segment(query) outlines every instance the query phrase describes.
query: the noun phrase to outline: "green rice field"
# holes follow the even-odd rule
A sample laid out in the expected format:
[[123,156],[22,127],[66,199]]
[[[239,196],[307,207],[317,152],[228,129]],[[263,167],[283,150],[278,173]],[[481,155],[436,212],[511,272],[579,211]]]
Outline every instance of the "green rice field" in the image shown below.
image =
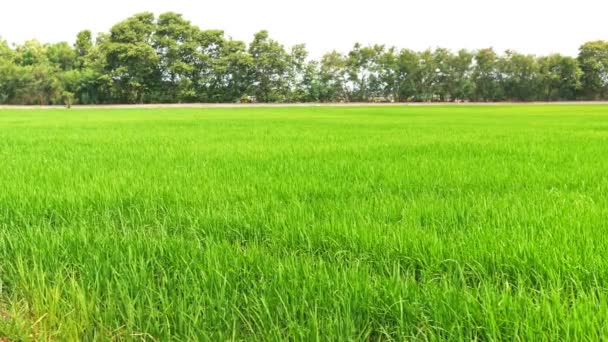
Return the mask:
[[0,110],[0,341],[130,341],[248,341],[521,340],[608,340],[608,105],[459,106],[99,109]]

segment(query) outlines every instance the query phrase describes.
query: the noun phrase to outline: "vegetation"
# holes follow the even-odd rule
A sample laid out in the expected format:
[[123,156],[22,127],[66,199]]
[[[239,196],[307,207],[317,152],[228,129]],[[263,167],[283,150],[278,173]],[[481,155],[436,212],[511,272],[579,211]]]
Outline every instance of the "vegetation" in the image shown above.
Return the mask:
[[[413,338],[435,340],[604,340],[608,338],[607,179],[608,106],[462,106],[446,107],[303,108],[1,111],[0,123],[0,339],[18,340],[279,340],[372,340]],[[151,69],[133,64],[125,70],[112,65],[113,74],[139,81],[149,78]],[[137,87],[120,77],[124,97],[134,91],[144,99],[153,88]],[[177,83],[176,96],[186,96],[189,83],[169,74],[166,81]],[[280,80],[271,76],[259,96],[270,96]],[[176,62],[173,75],[191,73]],[[479,72],[474,79],[485,83],[488,72]],[[467,89],[456,80],[450,81],[455,89]],[[513,55],[508,59],[522,62],[529,59]],[[113,58],[129,60],[130,56],[117,53]],[[252,60],[268,58],[255,52]],[[360,86],[357,95],[369,91]],[[236,42],[238,52],[248,56]]]
[[578,58],[556,55],[538,57],[509,51],[500,56],[492,49],[453,52],[441,48],[419,52],[391,47],[355,45],[349,53],[330,52],[317,61],[309,59],[305,47],[301,44],[288,49],[270,37],[267,31],[256,33],[250,45],[226,37],[222,31],[199,29],[177,13],[165,13],[156,18],[152,13],[141,13],[114,25],[109,32],[94,38],[89,30],[80,32],[73,47],[66,43],[48,44],[31,41],[12,47],[0,39],[0,104],[65,104],[65,92],[73,94],[73,102],[80,104],[221,102],[257,101],[262,102],[421,101],[516,101],[593,100],[608,99],[608,41],[589,42],[581,46]]

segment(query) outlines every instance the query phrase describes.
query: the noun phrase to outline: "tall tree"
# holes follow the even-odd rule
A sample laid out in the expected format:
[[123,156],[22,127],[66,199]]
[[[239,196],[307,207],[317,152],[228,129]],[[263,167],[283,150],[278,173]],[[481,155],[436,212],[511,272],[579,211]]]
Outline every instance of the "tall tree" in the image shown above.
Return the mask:
[[15,98],[15,92],[20,86],[18,81],[19,77],[18,78],[19,73],[18,68],[14,61],[15,56],[13,51],[5,40],[0,39],[0,103],[3,104],[11,103]]
[[14,57],[12,49],[10,47],[7,42],[0,37],[0,62],[6,63],[9,61],[13,62],[12,61]]
[[151,102],[156,100],[152,94],[160,85],[160,74],[158,66],[159,57],[152,44],[155,27],[155,21],[153,13],[141,13],[127,19],[113,26],[107,39],[103,40],[100,46],[106,58],[106,71],[113,83],[115,93],[115,99],[120,102],[133,103]]
[[418,63],[416,77],[417,87],[415,97],[415,101],[422,101],[426,102],[434,100],[438,74],[438,66],[431,50],[429,49],[423,51],[418,54]]
[[64,42],[59,42],[61,43],[51,44],[46,47],[46,51],[47,57],[50,63],[58,67],[62,71],[66,71],[74,69],[77,65],[77,57],[76,53],[72,47],[68,43]]
[[397,91],[399,101],[408,101],[414,99],[417,93],[417,89],[419,69],[419,58],[418,53],[408,49],[404,49],[400,51],[396,62],[398,86]]
[[287,80],[289,75],[290,57],[282,45],[274,40],[270,39],[267,31],[261,31],[255,34],[254,39],[248,49],[253,61],[252,74],[253,83],[250,91],[252,95],[256,96],[257,100],[263,102],[282,102],[286,100],[288,91],[288,85]]
[[240,41],[232,40],[226,40],[223,45],[221,50],[220,57],[214,65],[214,73],[217,80],[214,91],[216,95],[217,100],[221,102],[240,102],[250,88],[252,83],[251,76],[254,63],[252,57],[247,51],[246,44]]
[[498,62],[499,58],[495,51],[491,48],[490,48],[477,51],[474,59],[475,63],[473,68],[472,79],[474,86],[473,100],[478,101],[499,101],[504,98],[503,91],[500,85],[501,77],[498,68]]
[[16,46],[14,55],[15,57],[15,61],[18,65],[25,66],[31,66],[44,64],[48,64],[47,46],[43,44],[36,40],[29,40],[21,44]]
[[564,56],[558,54],[554,54],[549,56],[541,57],[538,60],[540,75],[540,81],[539,98],[547,101],[566,100],[575,100],[581,87],[581,80],[582,72],[575,58]]
[[196,65],[200,60],[200,44],[201,32],[199,28],[193,25],[179,14],[170,12],[161,14],[158,18],[156,30],[152,38],[154,47],[159,59],[159,67],[162,79],[161,88],[159,92],[161,102],[180,102],[197,100],[197,86],[201,76],[197,73]]
[[91,31],[87,30],[83,30],[77,34],[76,41],[74,45],[74,49],[76,54],[77,64],[77,68],[81,69],[85,67],[87,63],[87,60],[94,46]]
[[452,70],[452,64],[453,54],[447,49],[439,48],[435,50],[434,49],[432,58],[435,75],[433,91],[434,95],[438,96],[440,101],[448,101],[452,99],[452,81],[451,79],[453,75]]
[[226,97],[222,92],[223,76],[221,73],[221,60],[225,53],[228,53],[233,46],[226,47],[228,43],[224,36],[224,32],[219,30],[205,30],[199,35],[197,52],[195,56],[195,73],[193,77],[197,85],[199,100],[206,102],[214,102],[221,101]]
[[348,78],[347,61],[347,57],[335,51],[333,51],[324,55],[321,60],[319,72],[319,78],[320,84],[319,97],[322,102],[345,102],[350,101],[350,95],[347,89]]
[[305,73],[307,66],[306,60],[308,56],[308,52],[306,50],[305,45],[301,44],[292,47],[290,54],[288,80],[289,95],[287,100],[290,102],[301,102],[306,101],[307,95]]
[[540,81],[539,72],[539,67],[536,58],[531,55],[524,55],[507,49],[504,57],[499,59],[498,66],[505,97],[510,100],[521,101],[532,101],[537,99],[539,92]]
[[[61,78],[65,89],[74,95],[76,103],[83,104],[91,104],[102,103],[106,101],[113,102],[109,97],[111,92],[110,89],[113,84],[112,80],[104,75],[106,68],[106,58],[98,46],[93,41],[92,31],[84,30],[77,34],[76,40],[74,44],[75,62],[75,69],[62,73]],[[102,35],[99,40],[103,42],[104,36]]]
[[301,86],[304,97],[301,101],[308,102],[316,102],[327,101],[325,84],[324,83],[321,76],[320,63],[314,60],[307,62],[304,67],[302,74],[302,81]]
[[472,70],[473,54],[467,50],[461,49],[457,54],[453,55],[450,61],[449,84],[449,91],[452,101],[459,100],[467,100],[471,98],[473,93],[473,84],[471,79],[472,75]]
[[350,99],[357,101],[368,101],[371,97],[376,96],[380,93],[379,78],[379,59],[384,51],[384,46],[378,45],[365,47],[357,43],[349,53],[347,61],[348,73],[352,95]]
[[582,80],[582,89],[585,96],[590,99],[603,99],[608,98],[608,41],[594,41],[583,44],[580,48],[578,59],[580,67],[583,72]]

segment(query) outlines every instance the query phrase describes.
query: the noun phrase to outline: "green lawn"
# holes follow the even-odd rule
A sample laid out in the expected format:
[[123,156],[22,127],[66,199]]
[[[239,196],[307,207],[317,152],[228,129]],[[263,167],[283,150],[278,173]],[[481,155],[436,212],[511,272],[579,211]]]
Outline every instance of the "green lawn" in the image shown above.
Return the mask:
[[460,340],[608,339],[608,106],[467,106],[421,107],[177,109],[0,110],[0,336],[13,340],[255,340],[401,340],[405,338]]

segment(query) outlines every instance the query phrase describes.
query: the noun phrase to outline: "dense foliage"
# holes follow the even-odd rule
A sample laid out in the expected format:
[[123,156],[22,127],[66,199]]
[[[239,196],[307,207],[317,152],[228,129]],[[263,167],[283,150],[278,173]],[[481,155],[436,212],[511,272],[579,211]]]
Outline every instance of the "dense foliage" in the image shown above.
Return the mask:
[[90,31],[80,32],[73,47],[67,43],[45,44],[32,40],[12,47],[0,39],[0,104],[63,104],[225,102],[257,101],[262,102],[421,101],[517,101],[592,100],[608,98],[608,41],[589,42],[581,46],[578,59],[557,54],[540,57],[509,51],[500,56],[492,49],[454,52],[441,48],[419,52],[406,49],[400,50],[379,45],[365,46],[358,44],[346,55],[333,51],[316,60],[310,60],[303,44],[288,49],[270,37],[266,31],[257,32],[250,45],[226,37],[222,31],[199,29],[177,13],[165,13],[156,18],[152,13],[141,13],[116,24],[109,32],[94,39]]

